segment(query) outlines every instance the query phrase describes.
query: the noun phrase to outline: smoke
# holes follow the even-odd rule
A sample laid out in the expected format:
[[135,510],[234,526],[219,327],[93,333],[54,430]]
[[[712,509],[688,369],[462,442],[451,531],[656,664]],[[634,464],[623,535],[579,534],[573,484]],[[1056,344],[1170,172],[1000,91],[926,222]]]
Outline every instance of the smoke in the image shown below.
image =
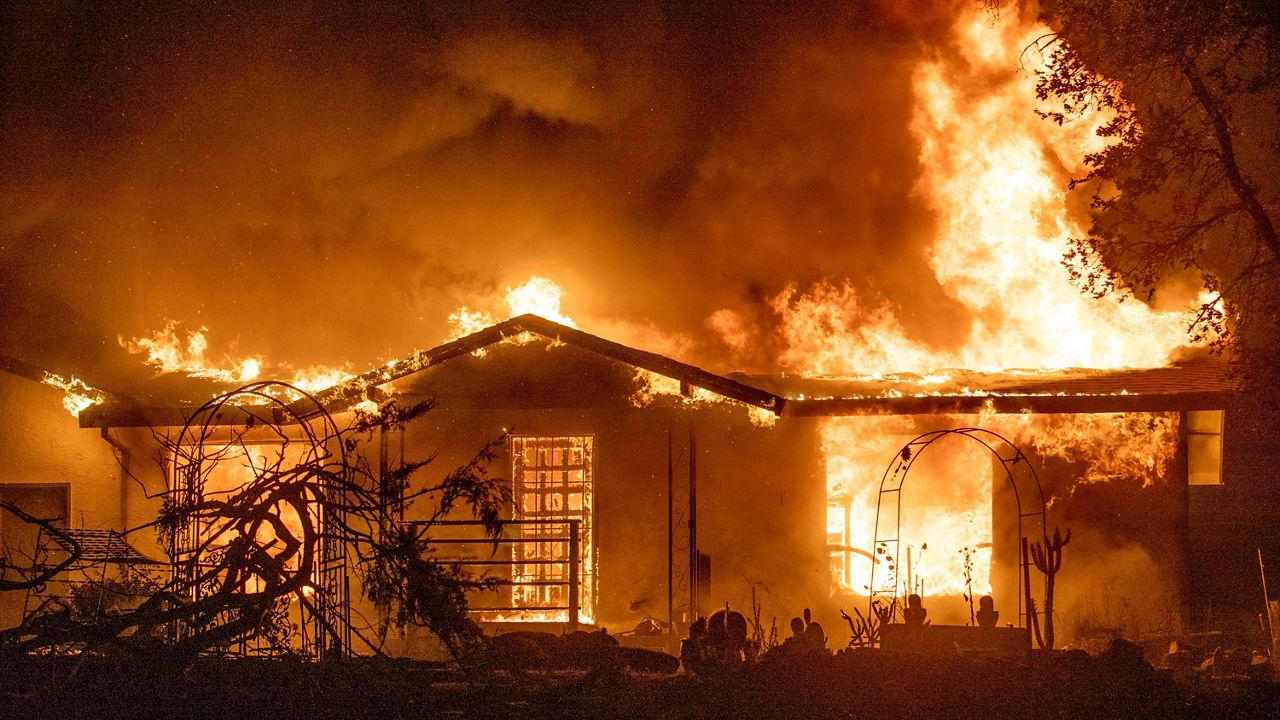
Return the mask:
[[[728,349],[703,324],[724,307],[748,317],[769,313],[768,301],[793,282],[802,287],[830,278],[892,301],[905,323],[947,303],[924,259],[934,219],[914,193],[918,151],[910,132],[912,67],[940,41],[958,4],[885,2],[793,8],[728,3],[690,8],[649,3],[469,3],[459,7],[314,3],[276,11],[200,3],[54,4],[3,11],[3,121],[8,138],[0,153],[0,266],[6,320],[0,328],[0,351],[61,368],[105,372],[118,366],[116,336],[142,336],[171,319],[209,328],[209,340],[298,365],[376,362],[443,339],[449,311],[539,273],[566,288],[566,312],[590,329],[641,345],[656,334],[694,361],[719,366]],[[927,321],[908,329],[942,333]]]
[[[1113,545],[1098,533],[1073,529],[1072,541],[1064,550],[1063,566],[1059,575],[1055,603],[1055,616],[1060,644],[1100,651],[1111,638],[1169,637],[1183,633],[1184,611],[1179,599],[1187,595],[1184,582],[1185,566],[1177,557],[1154,557],[1149,548],[1139,544]],[[1177,543],[1182,538],[1168,537],[1166,541]]]

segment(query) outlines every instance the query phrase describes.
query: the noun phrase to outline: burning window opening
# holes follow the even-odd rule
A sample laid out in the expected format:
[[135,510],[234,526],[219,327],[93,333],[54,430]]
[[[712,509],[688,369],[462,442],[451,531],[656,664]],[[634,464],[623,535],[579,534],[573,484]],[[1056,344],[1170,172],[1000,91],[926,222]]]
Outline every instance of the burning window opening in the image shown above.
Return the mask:
[[[509,439],[513,482],[513,518],[519,520],[562,521],[579,521],[578,567],[570,568],[570,542],[552,540],[513,544],[512,603],[515,612],[502,616],[502,620],[565,622],[569,619],[569,572],[578,573],[578,606],[579,620],[589,623],[595,618],[594,593],[596,572],[593,538],[593,459],[594,435],[548,437],[514,436]],[[538,537],[547,535],[547,530],[535,526],[520,531]]]
[[[827,533],[832,578],[838,587],[864,597],[871,591],[872,563],[876,563],[876,590],[888,578],[902,587],[937,595],[957,595],[966,592],[990,593],[993,473],[990,455],[976,444],[947,441],[946,452],[923,454],[917,463],[896,507],[880,507],[880,483],[886,467],[918,433],[905,434],[902,422],[883,423],[870,418],[871,425],[880,425],[880,432],[857,432],[868,426],[859,419],[829,420],[824,429],[828,468]],[[902,557],[888,557],[875,541],[877,511],[886,517],[880,528],[891,527],[896,512],[902,523],[895,545]],[[966,573],[964,551],[969,548],[972,567]]]
[[[203,499],[231,498],[273,468],[286,469],[297,465],[304,459],[305,451],[302,446],[283,440],[274,442],[232,443],[218,447],[208,446],[209,456],[214,459],[204,473],[200,490]],[[281,537],[270,521],[258,525],[254,541],[272,557],[284,555],[282,566],[285,571],[297,571],[301,558],[300,554],[288,552],[288,545],[304,536],[303,518],[292,504],[281,503],[272,508],[272,514],[277,514],[286,537]],[[201,522],[196,529],[196,547],[203,548],[202,556],[211,556],[220,552],[242,534],[242,521],[238,518],[220,518],[209,522]],[[318,527],[320,507],[314,499],[307,503],[308,525]],[[245,590],[254,593],[262,591],[263,578],[253,574],[246,582]],[[316,582],[318,569],[318,565],[310,570],[311,582]],[[223,524],[213,524],[221,519]]]

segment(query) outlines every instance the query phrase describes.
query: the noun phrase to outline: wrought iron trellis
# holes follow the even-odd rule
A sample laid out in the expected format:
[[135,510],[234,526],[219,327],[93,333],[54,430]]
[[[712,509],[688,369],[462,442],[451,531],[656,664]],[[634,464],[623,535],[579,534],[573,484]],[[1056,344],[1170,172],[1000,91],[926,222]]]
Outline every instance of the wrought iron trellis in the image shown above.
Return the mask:
[[[321,498],[310,510],[315,522],[318,545],[312,568],[297,568],[295,572],[311,572],[310,594],[299,599],[298,650],[310,657],[351,653],[350,594],[347,571],[346,514],[351,469],[341,431],[325,408],[309,394],[285,383],[266,381],[251,384],[208,401],[190,416],[173,443],[173,496],[180,507],[196,507],[205,497],[206,485],[216,466],[234,454],[228,448],[258,444],[243,437],[255,429],[269,428],[284,442],[298,443],[302,451],[297,465],[310,463],[325,470],[314,474]],[[204,552],[206,526],[200,517],[191,517],[177,527],[170,540],[171,573],[178,587],[184,587],[195,602],[210,590],[198,580],[209,567]],[[246,424],[234,432],[218,426],[219,418],[238,411],[246,414]],[[264,649],[254,643],[242,641],[229,649],[238,654],[253,654]],[[176,622],[173,633],[180,639],[193,633],[194,629]],[[300,438],[288,438],[282,427],[296,428]],[[283,398],[289,394],[302,396],[303,401],[292,403]]]
[[[895,456],[883,474],[879,490],[873,548],[879,555],[881,549],[895,559],[899,557],[903,487],[911,468],[922,453],[940,439],[956,435],[975,441],[984,447],[1000,462],[1012,490],[1017,510],[1018,539],[1025,537],[1023,521],[1030,519],[1039,523],[1038,536],[1045,531],[1045,497],[1034,468],[1023,452],[1008,439],[992,431],[980,428],[959,428],[925,433],[908,442]],[[869,590],[869,605],[873,614],[876,601],[887,596],[892,600],[897,599],[900,582],[895,569],[885,585],[877,586],[875,576],[877,561],[872,561]],[[1027,594],[1025,579],[1028,574],[1027,559],[1022,555],[1020,545],[1016,543],[1012,551],[1017,554],[1018,580],[1018,613],[1019,627],[1027,627],[1024,599]],[[881,537],[881,522],[886,498],[893,500],[893,537]],[[1030,511],[1023,511],[1024,497],[1034,506]]]

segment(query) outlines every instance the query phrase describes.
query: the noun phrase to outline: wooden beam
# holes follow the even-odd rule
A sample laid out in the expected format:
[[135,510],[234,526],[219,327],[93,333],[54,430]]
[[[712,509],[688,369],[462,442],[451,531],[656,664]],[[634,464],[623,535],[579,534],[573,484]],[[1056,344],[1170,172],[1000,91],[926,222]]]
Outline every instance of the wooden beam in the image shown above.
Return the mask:
[[[102,404],[88,407],[79,414],[79,427],[84,428],[134,427],[180,427],[196,414],[200,406],[138,407]],[[228,404],[222,406],[216,414],[208,420],[208,424],[216,426],[241,426],[251,422],[258,423],[285,424],[291,421],[280,408],[273,406],[234,405]]]

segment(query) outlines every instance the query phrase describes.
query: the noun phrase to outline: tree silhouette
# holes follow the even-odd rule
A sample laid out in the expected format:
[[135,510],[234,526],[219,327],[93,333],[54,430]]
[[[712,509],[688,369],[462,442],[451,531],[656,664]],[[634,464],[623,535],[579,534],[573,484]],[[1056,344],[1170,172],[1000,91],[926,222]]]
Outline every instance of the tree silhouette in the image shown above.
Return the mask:
[[[1111,117],[1098,130],[1111,144],[1086,158],[1088,173],[1071,184],[1092,190],[1092,220],[1086,235],[1074,239],[1065,262],[1084,290],[1100,296],[1110,293],[1153,295],[1162,284],[1188,278],[1204,282],[1215,294],[1205,300],[1190,331],[1193,338],[1254,354],[1274,345],[1280,281],[1280,236],[1276,235],[1280,194],[1280,144],[1276,117],[1280,106],[1280,13],[1275,4],[1228,0],[1216,4],[1178,0],[1046,0],[1039,11],[1055,32],[1038,40],[1036,49],[1049,53],[1049,66],[1038,74],[1038,95],[1046,104],[1043,116],[1057,123],[1072,122],[1093,109]],[[1253,370],[1269,370],[1265,355],[1253,363]]]

